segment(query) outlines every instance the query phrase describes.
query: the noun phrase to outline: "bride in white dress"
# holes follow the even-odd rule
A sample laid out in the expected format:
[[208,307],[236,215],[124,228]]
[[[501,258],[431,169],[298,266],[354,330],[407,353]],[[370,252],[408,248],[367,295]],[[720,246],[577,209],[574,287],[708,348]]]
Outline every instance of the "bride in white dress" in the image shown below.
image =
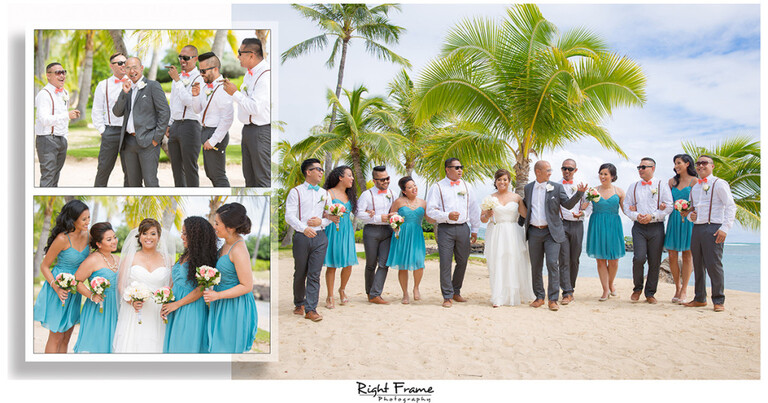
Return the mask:
[[117,353],[162,353],[165,333],[165,325],[160,315],[161,305],[155,303],[151,296],[143,302],[132,302],[123,300],[125,288],[136,282],[152,292],[170,284],[172,258],[176,255],[170,248],[159,223],[149,217],[141,222],[138,229],[132,230],[126,238],[121,255],[121,264],[118,274],[118,291],[120,295],[120,306],[113,344],[113,351]]
[[504,305],[517,305],[534,299],[531,276],[531,265],[523,227],[517,224],[518,217],[526,214],[526,209],[521,196],[509,190],[511,173],[501,168],[494,175],[496,192],[490,196],[498,198],[499,205],[490,210],[483,210],[481,214],[481,222],[488,223],[485,239],[485,255],[489,273],[491,292],[491,302],[495,308]]

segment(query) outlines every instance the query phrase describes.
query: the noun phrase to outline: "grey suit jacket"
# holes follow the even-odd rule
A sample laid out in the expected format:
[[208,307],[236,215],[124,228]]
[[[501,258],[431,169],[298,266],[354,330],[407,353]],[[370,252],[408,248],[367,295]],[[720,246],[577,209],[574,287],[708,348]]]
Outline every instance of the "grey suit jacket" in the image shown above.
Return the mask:
[[134,106],[133,121],[138,145],[143,148],[152,147],[152,140],[160,144],[167,128],[170,116],[170,108],[162,88],[158,82],[142,77],[139,82],[147,84],[140,90],[135,83],[128,93],[121,92],[113,108],[114,116],[124,116],[119,148],[122,148],[128,120],[131,110],[131,99],[133,91],[138,91]]
[[[565,241],[565,233],[563,227],[562,218],[560,215],[560,206],[570,209],[574,207],[581,199],[583,192],[577,191],[573,196],[569,198],[562,185],[548,180],[548,184],[554,188],[545,193],[545,209],[548,228],[553,238],[556,242],[561,243]],[[530,224],[531,210],[532,192],[536,183],[535,180],[524,186],[524,202],[527,209],[524,225],[526,232],[526,240],[528,237],[528,229]]]

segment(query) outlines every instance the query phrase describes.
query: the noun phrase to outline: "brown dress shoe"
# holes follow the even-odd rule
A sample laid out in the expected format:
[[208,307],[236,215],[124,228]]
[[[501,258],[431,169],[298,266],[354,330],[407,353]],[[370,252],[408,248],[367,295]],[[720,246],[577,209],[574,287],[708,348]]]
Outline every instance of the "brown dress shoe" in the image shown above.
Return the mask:
[[550,301],[549,300],[548,305],[549,310],[553,311],[557,311],[559,308],[559,307],[556,301]]
[[460,295],[458,294],[454,294],[453,299],[454,301],[459,302],[467,302],[467,300]]
[[369,299],[370,304],[371,303],[378,304],[389,304],[389,302],[388,302],[379,296],[376,296],[376,297]]
[[318,322],[322,320],[322,316],[315,311],[310,311],[305,314],[305,319],[308,319],[314,322]]
[[652,304],[657,304],[657,301],[655,297],[651,296],[646,298],[647,303]]
[[568,295],[563,297],[561,301],[562,306],[563,305],[567,305],[571,302],[574,301],[574,297],[570,294]]
[[452,302],[451,299],[444,299],[444,302],[442,303],[442,307],[446,308],[450,308],[452,306]]
[[639,301],[639,298],[641,294],[641,291],[636,291],[632,293],[630,298],[631,300],[631,301],[635,302]]
[[305,315],[305,310],[304,306],[298,306],[294,308],[293,313],[295,315]]
[[724,311],[724,305],[720,304],[714,304],[714,312],[720,312]]
[[705,302],[700,302],[693,300],[689,302],[682,305],[686,307],[703,307],[707,305],[707,303]]
[[542,299],[537,299],[535,300],[528,305],[531,307],[538,308],[544,304],[544,300]]

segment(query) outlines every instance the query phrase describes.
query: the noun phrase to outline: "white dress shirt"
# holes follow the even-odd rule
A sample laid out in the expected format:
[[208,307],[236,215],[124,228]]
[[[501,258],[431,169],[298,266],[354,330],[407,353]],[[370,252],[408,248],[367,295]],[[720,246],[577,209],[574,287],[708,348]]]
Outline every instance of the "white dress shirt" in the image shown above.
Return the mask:
[[536,182],[533,187],[532,191],[531,210],[530,225],[539,226],[539,227],[548,225],[546,218],[546,213],[545,209],[546,201],[546,186],[549,184],[548,181],[542,183]]
[[134,118],[133,120],[135,102],[137,95],[139,91],[138,84],[142,82],[146,85],[146,82],[143,76],[135,83],[132,82],[132,86],[130,91],[131,99],[131,108],[126,125],[126,133],[135,133]]
[[326,204],[330,202],[329,197],[326,190],[321,187],[317,190],[310,190],[308,182],[304,183],[290,190],[287,196],[285,214],[286,221],[295,231],[303,233],[308,226],[307,221],[313,217],[321,218],[322,222],[320,226],[310,227],[316,231],[321,230],[330,223],[330,220],[323,218],[323,212]]
[[123,122],[123,117],[115,116],[112,110],[122,90],[122,80],[113,75],[109,78],[98,83],[93,97],[92,116],[92,123],[101,135],[107,126],[116,126],[121,127]]
[[66,137],[68,133],[69,116],[68,107],[68,103],[69,93],[64,89],[56,94],[56,87],[49,83],[37,94],[35,99],[36,115],[34,131],[36,135],[50,135]]
[[271,123],[270,108],[271,110],[271,74],[266,59],[262,61],[246,72],[240,90],[234,93],[233,97],[238,102],[238,119],[244,124],[266,125]]
[[[480,225],[480,209],[477,203],[474,199],[466,183],[460,179],[458,184],[451,185],[451,180],[446,177],[430,187],[427,196],[427,208],[426,215],[438,223],[459,224],[470,223],[472,233],[476,234]],[[459,212],[459,216],[457,220],[449,220],[449,214],[453,211]]]
[[[579,203],[577,203],[572,209],[567,209],[561,206],[561,216],[563,220],[570,221],[583,221],[586,215],[591,214],[592,208],[592,203],[589,203],[587,208],[583,210],[584,214],[577,218],[574,217],[574,214],[580,212],[580,204],[586,201],[586,192],[582,197]],[[565,184],[563,178],[558,182],[562,184],[566,193],[569,198],[573,196],[577,191],[575,178],[571,184]]]
[[194,112],[200,116],[201,123],[203,127],[214,127],[216,129],[209,140],[210,144],[215,147],[218,143],[222,141],[233,123],[234,118],[233,97],[228,94],[221,86],[225,78],[221,75],[211,83],[211,87],[204,83],[201,87],[201,91],[199,95],[195,97],[192,106]]
[[[395,199],[393,192],[389,189],[385,190],[384,193],[380,193],[378,188],[374,187],[363,192],[357,202],[358,213],[357,218],[365,224],[382,225],[389,225],[389,222],[381,221],[381,216],[389,213],[391,207]],[[374,214],[372,217],[365,211],[373,210]]]
[[[200,83],[201,93],[205,85],[204,81],[196,66],[189,73],[180,72],[180,79],[172,83],[170,98],[170,118],[169,125],[178,120],[196,120],[200,123],[201,117],[191,109],[195,100],[191,93],[191,85],[196,82]],[[188,77],[183,75],[188,74]]]
[[[674,203],[670,189],[666,182],[654,177],[650,180],[651,185],[642,185],[643,180],[633,183],[628,187],[623,205],[625,214],[633,221],[637,221],[638,214],[652,214],[651,223],[660,222],[664,222],[665,217],[673,211]],[[659,204],[666,204],[663,210],[659,209]],[[637,211],[631,211],[629,206],[635,206]]]
[[[737,209],[733,198],[729,184],[725,181],[714,176],[714,174],[702,179],[707,179],[707,183],[698,183],[693,186],[689,197],[697,214],[695,224],[707,224],[712,223],[721,224],[719,229],[727,234],[734,224]],[[708,185],[708,189],[704,191],[704,185]],[[689,221],[692,216],[688,215]]]

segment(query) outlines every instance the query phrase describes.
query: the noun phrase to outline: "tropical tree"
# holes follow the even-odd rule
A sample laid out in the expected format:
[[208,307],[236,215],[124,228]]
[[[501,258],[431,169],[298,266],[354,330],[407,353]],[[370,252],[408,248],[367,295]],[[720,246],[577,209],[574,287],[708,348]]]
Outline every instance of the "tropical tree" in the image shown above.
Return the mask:
[[720,141],[710,148],[696,145],[694,141],[682,143],[683,149],[696,160],[702,155],[710,155],[715,163],[713,174],[727,182],[730,186],[737,207],[736,218],[739,223],[746,228],[753,230],[760,230],[760,206],[761,202],[760,181],[761,170],[760,153],[760,143],[749,136],[739,135]]
[[[324,49],[328,45],[329,39],[333,41],[332,51],[326,63],[327,68],[334,67],[338,58],[339,65],[335,93],[336,98],[340,98],[349,44],[354,39],[362,40],[368,53],[379,59],[390,61],[407,67],[411,66],[409,61],[390,50],[386,45],[393,45],[398,43],[401,34],[405,32],[404,28],[391,24],[388,18],[388,14],[391,9],[400,10],[400,6],[393,4],[383,4],[370,8],[365,4],[315,4],[308,6],[293,4],[293,8],[306,18],[316,23],[323,33],[292,46],[281,55],[281,63],[285,63],[287,59],[297,58],[305,54]],[[333,104],[328,132],[332,132],[336,122],[337,105]],[[330,170],[332,162],[330,155],[326,155],[325,170]]]
[[38,205],[38,209],[35,215],[35,228],[40,228],[40,233],[36,240],[36,248],[33,260],[33,278],[37,276],[45,253],[44,251],[53,223],[52,217],[54,211],[59,211],[64,204],[64,198],[60,196],[36,196],[35,201]]
[[389,129],[395,123],[395,118],[384,98],[375,96],[367,99],[362,96],[368,90],[361,85],[350,91],[344,90],[348,103],[348,107],[344,107],[334,93],[328,90],[327,97],[330,104],[334,104],[339,111],[333,130],[308,137],[292,147],[295,152],[308,155],[328,154],[340,158],[353,168],[353,173],[357,179],[359,194],[366,189],[365,174],[373,162],[384,163],[395,166],[399,165],[399,154],[404,145],[403,137]]
[[645,78],[639,66],[628,58],[609,52],[603,40],[586,29],[578,28],[559,34],[555,25],[545,19],[535,4],[512,6],[507,13],[507,18],[497,24],[495,20],[478,18],[465,20],[448,33],[440,56],[426,67],[417,83],[416,122],[421,122],[438,113],[452,111],[468,122],[479,124],[504,143],[515,160],[516,191],[520,193],[528,180],[531,153],[537,154],[544,150],[557,148],[584,137],[591,137],[604,147],[626,158],[625,154],[600,123],[615,107],[642,105],[645,100]]
[[169,228],[172,224],[179,232],[183,223],[185,204],[182,196],[126,196],[125,203],[123,208],[126,224],[131,228],[136,228],[144,218],[155,218],[162,224],[164,228]]

